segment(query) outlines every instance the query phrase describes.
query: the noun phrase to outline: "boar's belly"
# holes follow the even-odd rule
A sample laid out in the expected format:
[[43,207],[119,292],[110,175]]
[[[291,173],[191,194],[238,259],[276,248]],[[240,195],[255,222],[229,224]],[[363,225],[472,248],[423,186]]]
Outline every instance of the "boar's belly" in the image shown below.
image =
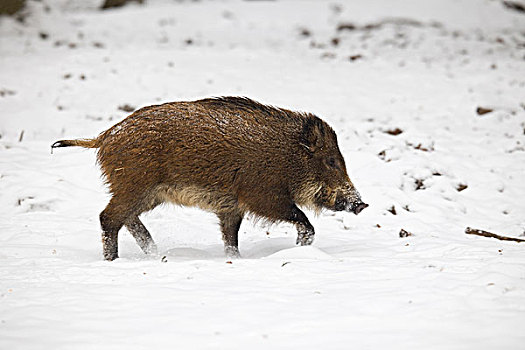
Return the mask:
[[184,206],[201,208],[201,209],[214,212],[225,211],[236,206],[237,200],[231,195],[211,190],[197,186],[176,186],[160,185],[157,191],[157,198],[160,203],[168,202]]

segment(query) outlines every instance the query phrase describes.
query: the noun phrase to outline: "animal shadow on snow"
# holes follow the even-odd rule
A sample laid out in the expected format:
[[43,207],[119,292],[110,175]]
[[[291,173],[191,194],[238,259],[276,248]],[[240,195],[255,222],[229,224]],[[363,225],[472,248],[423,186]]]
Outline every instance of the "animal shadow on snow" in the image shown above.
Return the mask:
[[[211,244],[213,245],[191,247],[185,246],[174,247],[166,249],[160,249],[158,255],[146,255],[139,251],[129,256],[130,258],[140,260],[154,260],[158,259],[175,260],[231,260],[224,253],[224,248],[222,244]],[[264,240],[252,242],[246,242],[240,246],[241,252],[241,259],[258,259],[270,256],[280,251],[296,247],[294,239],[282,237],[277,237]],[[129,248],[127,244],[122,247],[127,250]]]

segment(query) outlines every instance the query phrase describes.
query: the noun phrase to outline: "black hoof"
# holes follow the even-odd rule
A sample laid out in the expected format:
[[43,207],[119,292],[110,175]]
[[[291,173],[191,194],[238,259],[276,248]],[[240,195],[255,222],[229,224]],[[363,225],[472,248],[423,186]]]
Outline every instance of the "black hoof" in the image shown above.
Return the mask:
[[104,259],[108,261],[112,261],[118,258],[119,258],[118,253],[114,253],[110,254],[104,253]]
[[229,258],[241,258],[238,247],[230,246],[225,246],[224,251],[225,249],[225,255]]
[[302,246],[310,245],[313,243],[315,235],[313,232],[300,232],[297,237],[296,244],[300,244]]

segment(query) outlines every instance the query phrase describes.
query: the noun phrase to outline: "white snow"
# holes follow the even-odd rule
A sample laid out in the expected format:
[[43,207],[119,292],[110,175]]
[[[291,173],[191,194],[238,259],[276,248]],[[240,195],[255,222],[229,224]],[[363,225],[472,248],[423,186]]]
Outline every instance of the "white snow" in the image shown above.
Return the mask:
[[[525,234],[525,15],[505,8],[500,1],[481,0],[377,1],[154,1],[101,12],[96,9],[101,1],[29,1],[30,14],[23,24],[5,16],[0,22],[0,349],[320,349],[525,349],[525,244],[463,234],[467,225],[516,238]],[[142,216],[159,247],[159,257],[144,256],[125,228],[120,232],[120,259],[110,263],[102,260],[98,215],[109,200],[92,150],[74,148],[50,150],[50,145],[58,139],[94,137],[128,115],[117,107],[128,104],[134,107],[220,95],[242,95],[277,106],[316,113],[335,127],[351,178],[369,207],[359,215],[326,212],[317,217],[307,211],[317,234],[312,247],[295,247],[295,227],[285,224],[264,228],[245,219],[240,232],[241,260],[225,259],[216,216],[196,209],[165,206]],[[476,107],[493,108],[494,112],[477,116]],[[358,29],[336,31],[339,24],[353,24]],[[404,131],[396,137],[385,132],[397,128]],[[399,239],[400,228],[413,234]]]

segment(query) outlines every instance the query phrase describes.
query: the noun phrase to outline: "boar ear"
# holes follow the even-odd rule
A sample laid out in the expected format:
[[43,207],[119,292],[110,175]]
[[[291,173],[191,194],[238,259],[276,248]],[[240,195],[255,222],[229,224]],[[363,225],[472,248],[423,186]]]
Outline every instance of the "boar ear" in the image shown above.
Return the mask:
[[303,126],[300,144],[306,148],[309,152],[314,153],[323,148],[324,143],[323,142],[324,126],[320,120],[316,117],[308,118]]

